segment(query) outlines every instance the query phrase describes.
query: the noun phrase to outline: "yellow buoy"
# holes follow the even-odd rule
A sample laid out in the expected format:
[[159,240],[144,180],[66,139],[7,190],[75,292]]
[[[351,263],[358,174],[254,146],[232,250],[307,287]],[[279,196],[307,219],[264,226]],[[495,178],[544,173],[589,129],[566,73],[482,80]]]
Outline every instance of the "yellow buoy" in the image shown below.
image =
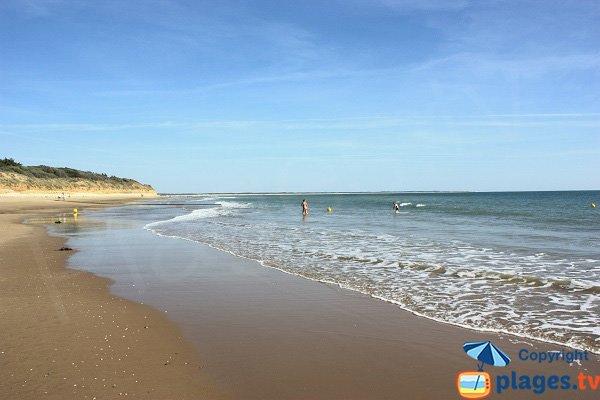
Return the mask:
[[78,209],[76,208],[73,209],[73,214],[76,215],[78,214]]
[[591,207],[594,208],[596,208],[596,204],[595,203],[591,203]]
[[332,213],[332,208],[330,207],[328,207],[327,210],[328,213]]

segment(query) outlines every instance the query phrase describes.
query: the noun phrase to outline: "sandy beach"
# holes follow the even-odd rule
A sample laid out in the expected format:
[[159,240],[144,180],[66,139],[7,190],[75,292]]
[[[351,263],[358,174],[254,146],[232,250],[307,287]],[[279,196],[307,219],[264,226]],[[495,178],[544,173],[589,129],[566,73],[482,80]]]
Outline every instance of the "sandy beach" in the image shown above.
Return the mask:
[[[159,237],[146,230],[107,223],[98,236],[71,231],[68,243],[75,251],[56,251],[66,244],[64,238],[47,236],[44,227],[20,224],[25,219],[43,216],[56,216],[69,211],[74,205],[45,201],[15,204],[5,203],[2,209],[1,263],[2,325],[4,333],[0,347],[2,361],[0,398],[116,398],[120,396],[155,399],[182,398],[279,399],[430,399],[457,398],[456,379],[460,371],[476,371],[476,361],[463,354],[463,342],[491,340],[513,358],[511,365],[504,368],[486,367],[494,380],[500,375],[536,376],[569,375],[574,383],[581,372],[597,376],[600,364],[596,355],[578,365],[559,362],[551,364],[520,360],[517,355],[524,349],[530,352],[572,350],[560,346],[504,335],[478,332],[418,317],[392,304],[334,286],[310,281],[192,242]],[[526,389],[505,391],[509,398],[596,399],[598,391],[569,391],[546,389],[542,395]],[[68,223],[52,230],[60,232]],[[85,215],[85,204],[78,205]]]
[[[202,365],[196,351],[182,339],[179,329],[156,310],[109,294],[110,280],[87,273],[65,268],[67,258],[74,251],[59,251],[65,244],[65,240],[57,237],[48,237],[45,227],[22,224],[25,219],[45,217],[55,218],[78,207],[81,216],[90,205],[88,197],[84,202],[60,202],[33,197],[28,199],[18,198],[0,198],[0,314],[2,334],[0,341],[0,399],[113,399],[117,398],[180,399],[218,398],[202,372]],[[127,198],[103,197],[95,196],[93,200],[117,204],[123,203]]]
[[59,0],[0,0],[0,277],[0,400],[81,400],[133,398],[152,400],[441,400],[455,399],[600,400],[600,22],[600,0],[563,1],[371,0],[327,1]]

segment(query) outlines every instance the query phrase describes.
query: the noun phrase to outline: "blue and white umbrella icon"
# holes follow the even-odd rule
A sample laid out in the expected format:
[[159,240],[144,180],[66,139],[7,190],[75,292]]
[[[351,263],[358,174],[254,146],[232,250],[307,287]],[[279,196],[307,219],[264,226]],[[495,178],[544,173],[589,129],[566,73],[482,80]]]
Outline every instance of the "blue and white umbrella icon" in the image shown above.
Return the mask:
[[483,365],[486,364],[494,366],[505,366],[509,364],[511,360],[507,355],[489,341],[484,342],[468,342],[463,345],[464,351],[471,357],[481,362],[478,366],[478,371],[483,371]]

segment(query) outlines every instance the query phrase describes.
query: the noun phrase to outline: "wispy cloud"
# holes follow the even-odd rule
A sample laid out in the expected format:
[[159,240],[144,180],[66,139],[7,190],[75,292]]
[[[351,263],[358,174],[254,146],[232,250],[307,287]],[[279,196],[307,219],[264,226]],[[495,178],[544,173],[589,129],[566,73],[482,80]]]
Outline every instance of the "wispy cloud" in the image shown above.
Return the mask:
[[439,70],[446,73],[459,70],[480,75],[490,75],[499,73],[510,74],[517,74],[522,77],[537,76],[552,72],[569,71],[594,70],[600,68],[600,53],[590,53],[551,55],[533,57],[525,55],[515,55],[503,56],[487,53],[474,53],[462,52],[430,60],[414,66],[409,70],[416,72],[428,72]]
[[[205,53],[210,57],[221,56],[235,58],[236,53],[245,54],[249,51],[254,52],[253,57],[267,57],[269,63],[290,68],[297,67],[305,63],[323,59],[328,50],[311,31],[291,21],[276,20],[262,15],[248,12],[251,8],[239,7],[227,2],[215,2],[188,4],[175,1],[153,0],[141,8],[138,3],[122,2],[109,2],[105,5],[95,3],[91,6],[106,10],[115,18],[140,22],[154,29],[144,29],[142,33],[136,40],[147,40],[152,47],[162,43],[172,46],[174,42],[178,44],[177,49]],[[244,47],[240,47],[240,43],[244,43]]]
[[530,0],[512,1],[496,0],[494,1],[473,1],[461,13],[460,20],[457,21],[450,16],[442,14],[431,15],[427,19],[428,26],[442,33],[444,47],[453,51],[490,52],[509,55],[528,54],[535,56],[562,53],[566,51],[577,52],[581,51],[582,46],[587,47],[596,43],[599,30],[597,20],[600,15],[600,4],[594,0],[582,0],[575,2],[567,2],[560,0]]
[[257,76],[233,80],[218,82],[214,82],[209,84],[187,88],[171,88],[167,89],[155,88],[139,88],[108,90],[97,91],[93,95],[102,96],[129,96],[158,94],[169,95],[180,95],[204,93],[219,89],[242,86],[260,85],[291,82],[316,81],[327,79],[344,78],[363,76],[376,74],[382,72],[395,71],[391,69],[361,70],[355,70],[333,69],[331,70],[311,70],[291,72],[274,73],[271,75]]
[[[92,95],[101,96],[175,95],[193,95],[217,90],[237,87],[288,83],[293,82],[316,82],[325,80],[329,83],[334,79],[361,78],[373,77],[390,80],[406,79],[408,73],[442,77],[455,76],[447,82],[472,81],[496,77],[500,74],[507,76],[517,76],[521,79],[538,77],[552,73],[564,72],[593,71],[600,68],[600,53],[589,53],[554,55],[535,57],[516,55],[503,57],[488,53],[469,53],[463,52],[398,67],[378,68],[354,68],[306,69],[298,71],[273,73],[269,75],[256,76],[207,84],[188,88],[174,88],[138,87],[145,85],[139,81],[134,88],[125,88],[96,91]],[[150,82],[145,86],[153,86]]]
[[437,11],[460,10],[466,8],[470,3],[466,0],[388,0],[350,0],[350,3],[368,7],[384,7],[400,13],[408,13],[418,11]]
[[47,17],[53,14],[54,7],[64,4],[64,0],[5,0],[0,3],[0,9],[5,8],[11,9],[25,14],[30,16],[41,17]]
[[380,128],[386,128],[420,126],[440,126],[503,127],[542,127],[546,126],[557,127],[600,127],[600,113],[551,113],[545,114],[534,113],[530,114],[507,114],[463,116],[423,115],[395,116],[373,116],[334,118],[315,118],[264,120],[222,120],[200,121],[160,121],[123,124],[87,123],[7,124],[0,124],[0,135],[16,135],[20,132],[50,133],[55,132],[118,132],[134,130],[179,131],[192,131],[202,129],[216,129],[237,130],[260,129],[291,130],[320,130],[324,129],[345,130],[370,130]]

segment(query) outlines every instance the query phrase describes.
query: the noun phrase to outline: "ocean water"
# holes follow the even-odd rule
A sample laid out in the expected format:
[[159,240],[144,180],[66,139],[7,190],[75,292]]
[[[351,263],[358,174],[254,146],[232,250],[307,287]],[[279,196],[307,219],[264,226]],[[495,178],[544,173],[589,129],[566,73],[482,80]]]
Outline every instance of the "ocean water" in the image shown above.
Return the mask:
[[[243,257],[258,261],[263,265],[314,280],[331,283],[385,300],[424,317],[469,328],[503,332],[600,352],[600,208],[592,208],[590,203],[600,201],[600,192],[579,192],[449,193],[308,194],[304,196],[295,195],[179,196],[158,201],[186,204],[175,209],[169,206],[149,208],[144,214],[145,228],[159,235],[195,241]],[[301,214],[300,202],[304,197],[309,201],[310,213],[305,219]],[[392,203],[400,202],[401,213],[392,212]],[[208,202],[220,203],[220,206],[197,206]]]

